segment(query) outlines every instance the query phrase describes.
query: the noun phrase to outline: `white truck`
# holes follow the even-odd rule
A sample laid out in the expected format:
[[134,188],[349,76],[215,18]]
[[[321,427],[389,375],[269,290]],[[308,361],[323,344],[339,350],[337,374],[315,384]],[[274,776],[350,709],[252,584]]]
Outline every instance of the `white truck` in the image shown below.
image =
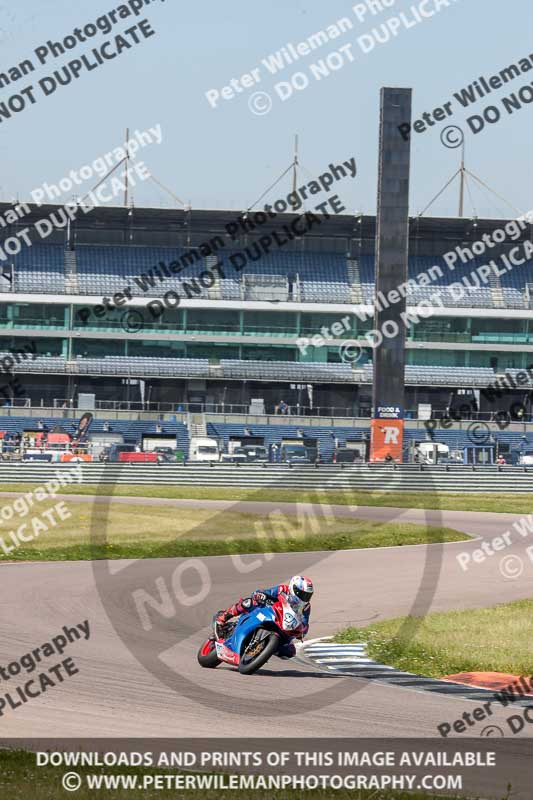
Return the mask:
[[448,445],[442,443],[426,442],[420,442],[417,447],[419,459],[417,460],[421,463],[432,464],[437,464],[442,459],[446,459],[450,457],[450,450]]
[[195,436],[190,438],[189,451],[189,461],[194,462],[205,462],[220,461],[220,448],[217,440],[209,437]]

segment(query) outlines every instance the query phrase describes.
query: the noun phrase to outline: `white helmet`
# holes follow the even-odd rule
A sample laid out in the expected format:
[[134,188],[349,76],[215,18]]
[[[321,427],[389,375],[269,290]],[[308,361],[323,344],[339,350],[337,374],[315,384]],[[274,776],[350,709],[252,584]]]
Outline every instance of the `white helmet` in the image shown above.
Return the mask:
[[311,580],[304,576],[293,576],[289,583],[289,594],[294,596],[305,603],[309,602],[314,592],[314,588]]

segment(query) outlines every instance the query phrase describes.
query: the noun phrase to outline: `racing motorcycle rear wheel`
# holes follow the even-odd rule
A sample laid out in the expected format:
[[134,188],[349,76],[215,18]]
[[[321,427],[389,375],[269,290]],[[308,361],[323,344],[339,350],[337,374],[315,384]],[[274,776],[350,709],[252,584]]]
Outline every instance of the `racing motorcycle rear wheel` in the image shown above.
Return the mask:
[[238,667],[240,674],[250,675],[260,669],[277,650],[279,646],[279,635],[274,631],[264,629],[260,629],[255,632],[243,651]]
[[205,668],[216,668],[221,662],[217,655],[215,645],[215,640],[210,637],[202,646],[199,650],[197,655],[197,659],[200,665]]

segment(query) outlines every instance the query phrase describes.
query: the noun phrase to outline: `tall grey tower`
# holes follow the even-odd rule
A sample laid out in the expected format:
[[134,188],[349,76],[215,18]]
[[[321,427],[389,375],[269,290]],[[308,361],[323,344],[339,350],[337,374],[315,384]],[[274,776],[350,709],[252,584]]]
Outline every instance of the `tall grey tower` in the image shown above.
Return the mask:
[[[411,122],[412,90],[408,89],[383,88],[381,92],[378,189],[376,231],[376,262],[375,275],[376,293],[381,292],[385,297],[408,279],[409,189],[410,165],[410,139],[406,141],[399,131],[399,126]],[[370,459],[381,462],[389,453],[397,460],[401,459],[403,440],[403,420],[405,389],[405,327],[399,317],[406,307],[405,297],[401,301],[375,311],[374,328],[384,333],[391,333],[390,338],[385,335],[373,352],[373,415]]]

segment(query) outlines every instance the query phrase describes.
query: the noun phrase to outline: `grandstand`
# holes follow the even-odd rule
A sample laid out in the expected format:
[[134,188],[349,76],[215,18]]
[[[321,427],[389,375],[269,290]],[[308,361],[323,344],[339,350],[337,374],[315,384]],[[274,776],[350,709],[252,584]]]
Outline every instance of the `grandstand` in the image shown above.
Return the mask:
[[[3,304],[0,309],[0,349],[5,355],[35,341],[38,355],[15,366],[23,392],[14,403],[47,409],[66,403],[74,409],[79,393],[95,393],[96,411],[114,408],[156,410],[169,414],[201,410],[214,413],[235,409],[247,414],[253,399],[262,401],[265,414],[272,414],[282,398],[293,416],[367,419],[371,413],[372,351],[367,337],[373,326],[375,218],[364,216],[337,216],[292,243],[260,256],[257,240],[269,231],[243,233],[238,240],[229,236],[225,228],[235,220],[234,212],[99,208],[64,229],[8,258],[2,269]],[[429,404],[435,416],[441,415],[464,393],[477,393],[480,414],[488,418],[497,408],[479,392],[494,383],[503,372],[527,368],[532,360],[530,261],[476,286],[474,280],[461,294],[452,287],[487,262],[477,258],[449,269],[443,255],[459,246],[467,249],[484,235],[505,226],[506,220],[416,218],[410,219],[409,272],[408,308],[438,292],[443,301],[430,318],[411,324],[407,333],[406,404],[408,418],[416,419],[420,404]],[[506,409],[514,402],[523,402],[531,418],[529,378],[498,403]],[[157,315],[150,311],[149,303],[171,291],[180,296],[180,304]],[[320,346],[312,338],[348,315],[350,322],[340,338],[333,335]],[[533,237],[528,225],[517,240],[496,246],[489,255],[494,260]],[[130,292],[128,305],[103,308],[102,299]],[[357,361],[343,360],[342,344],[351,341],[360,345]],[[439,277],[429,285],[419,285],[416,278],[437,266]],[[222,243],[213,255],[200,255],[200,245],[207,241]],[[25,226],[53,211],[54,207],[34,209]],[[124,317],[135,308],[140,329],[130,329]],[[176,275],[168,271],[167,264],[188,262]],[[247,262],[243,270],[234,269],[236,253]],[[2,231],[4,239],[17,234],[15,225]],[[331,440],[317,423],[316,437]],[[203,272],[213,278],[202,283],[197,277]],[[0,203],[1,214],[11,207]]]

